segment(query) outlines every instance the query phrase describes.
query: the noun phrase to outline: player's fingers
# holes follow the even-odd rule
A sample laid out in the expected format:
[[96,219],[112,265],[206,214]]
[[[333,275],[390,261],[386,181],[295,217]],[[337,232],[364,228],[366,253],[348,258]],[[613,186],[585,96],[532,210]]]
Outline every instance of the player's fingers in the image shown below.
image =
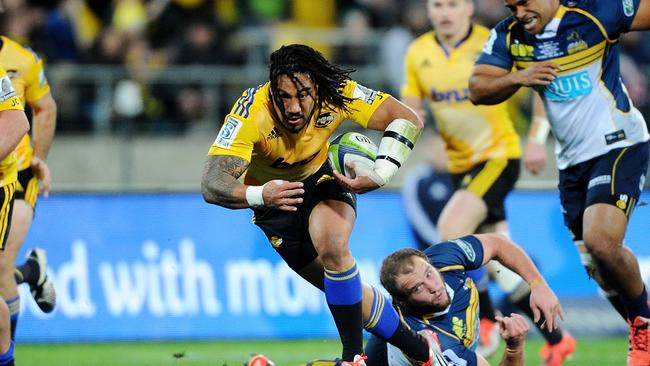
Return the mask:
[[285,190],[280,193],[280,196],[284,198],[288,197],[292,197],[304,194],[304,189],[300,188],[296,189]]
[[531,310],[533,311],[533,320],[536,324],[540,319],[540,311],[537,305],[536,304],[531,306]]

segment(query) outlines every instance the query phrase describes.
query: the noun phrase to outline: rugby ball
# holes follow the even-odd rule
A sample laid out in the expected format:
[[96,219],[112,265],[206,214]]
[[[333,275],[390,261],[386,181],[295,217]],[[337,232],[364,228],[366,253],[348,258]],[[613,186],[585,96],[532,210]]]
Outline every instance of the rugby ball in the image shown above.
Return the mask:
[[374,165],[378,148],[372,140],[363,134],[355,132],[348,132],[338,136],[331,141],[328,151],[328,155],[331,166],[336,171],[343,174],[348,177],[354,178],[354,173],[348,170],[347,163],[352,162],[364,165],[371,170]]

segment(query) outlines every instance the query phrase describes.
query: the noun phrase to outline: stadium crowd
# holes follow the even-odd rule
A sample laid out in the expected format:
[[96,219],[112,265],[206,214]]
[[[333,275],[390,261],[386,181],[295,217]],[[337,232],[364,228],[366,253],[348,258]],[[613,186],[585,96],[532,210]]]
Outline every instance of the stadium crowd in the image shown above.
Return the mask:
[[[68,65],[101,65],[118,69],[118,76],[109,78],[113,91],[113,100],[121,100],[117,94],[133,92],[133,85],[140,101],[133,111],[123,111],[115,105],[110,118],[110,130],[116,131],[124,127],[123,120],[134,120],[137,131],[160,133],[184,133],[199,124],[211,132],[217,128],[231,103],[249,80],[244,80],[238,85],[212,85],[199,79],[182,84],[178,82],[157,82],[148,78],[146,71],[164,71],[172,66],[199,66],[266,67],[266,57],[275,46],[293,41],[296,34],[314,35],[313,41],[303,38],[298,40],[316,47],[334,62],[360,69],[367,68],[376,78],[367,82],[369,86],[397,93],[403,79],[403,56],[410,41],[431,28],[421,0],[164,0],[7,0],[2,21],[2,33],[22,44],[28,45],[45,60],[48,75],[55,89],[60,85],[66,87],[65,95],[58,94],[60,108],[58,129],[62,132],[92,131],[97,129],[98,108],[101,104],[98,76],[70,78]],[[647,81],[650,70],[650,35],[646,32],[626,34],[622,40],[624,53],[622,70],[629,91],[638,108],[647,115],[650,109],[647,99]],[[476,2],[476,22],[491,28],[508,13],[501,0],[483,0]],[[115,86],[124,79],[134,82],[121,89]]]

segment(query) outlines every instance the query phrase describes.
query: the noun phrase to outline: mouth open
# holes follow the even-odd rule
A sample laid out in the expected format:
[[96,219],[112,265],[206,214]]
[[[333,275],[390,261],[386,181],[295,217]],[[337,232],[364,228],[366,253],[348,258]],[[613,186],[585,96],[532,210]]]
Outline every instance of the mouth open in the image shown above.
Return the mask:
[[537,16],[530,16],[519,21],[524,25],[525,30],[529,31],[535,28],[539,20]]

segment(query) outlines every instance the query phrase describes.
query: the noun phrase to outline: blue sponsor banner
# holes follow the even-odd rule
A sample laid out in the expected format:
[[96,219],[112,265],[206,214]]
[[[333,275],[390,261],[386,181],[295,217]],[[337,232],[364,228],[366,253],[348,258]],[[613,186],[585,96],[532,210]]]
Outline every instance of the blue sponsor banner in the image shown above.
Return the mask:
[[[52,314],[41,314],[25,286],[21,286],[22,310],[17,337],[20,342],[55,342],[125,340],[330,337],[337,335],[322,294],[291,272],[267,242],[262,232],[252,224],[250,210],[229,210],[204,203],[199,194],[59,194],[39,201],[36,218],[19,259],[30,247],[41,246],[47,250],[49,262],[48,274],[55,282],[58,295],[57,307]],[[513,238],[531,254],[560,298],[597,297],[596,287],[585,275],[576,252],[563,225],[556,192],[516,192],[507,201]],[[379,267],[383,256],[412,242],[399,194],[392,191],[360,195],[357,222],[351,241],[352,251],[357,258],[364,280],[377,286]],[[633,217],[626,244],[641,256],[642,268],[648,267],[647,228],[650,218],[650,208],[639,207]]]

